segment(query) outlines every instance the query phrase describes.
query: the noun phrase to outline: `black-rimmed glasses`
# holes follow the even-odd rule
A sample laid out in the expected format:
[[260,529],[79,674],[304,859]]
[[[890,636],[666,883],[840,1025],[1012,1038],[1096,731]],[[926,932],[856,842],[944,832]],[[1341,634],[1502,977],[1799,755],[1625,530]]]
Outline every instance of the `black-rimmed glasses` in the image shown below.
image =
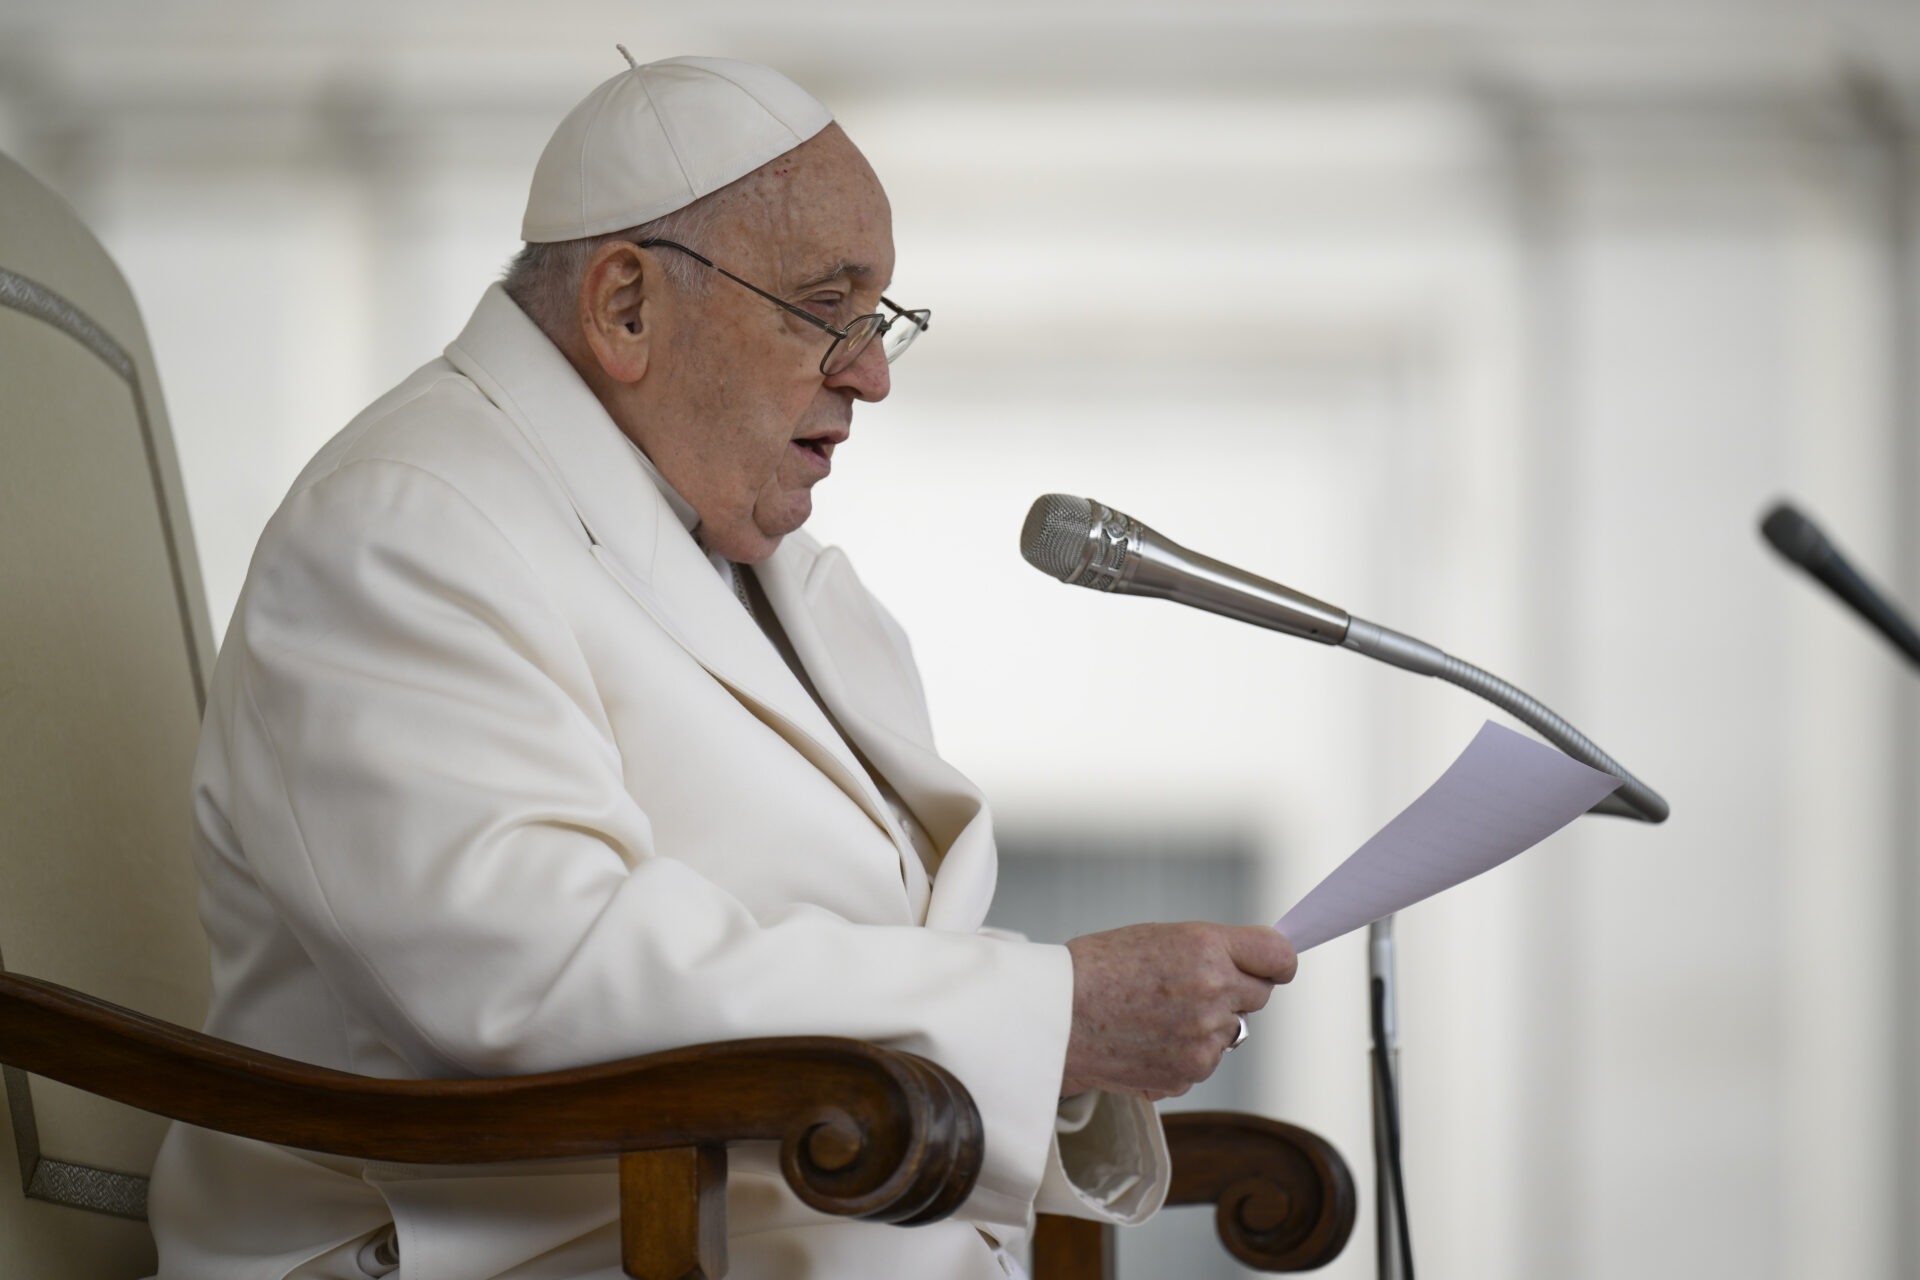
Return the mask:
[[882,295],[881,303],[893,312],[891,319],[879,312],[858,317],[839,329],[804,310],[718,266],[703,255],[679,243],[661,238],[634,242],[641,248],[667,247],[685,254],[832,336],[835,340],[822,358],[820,369],[823,376],[833,376],[849,368],[875,338],[880,338],[885,359],[891,364],[929,326],[930,309],[905,310]]

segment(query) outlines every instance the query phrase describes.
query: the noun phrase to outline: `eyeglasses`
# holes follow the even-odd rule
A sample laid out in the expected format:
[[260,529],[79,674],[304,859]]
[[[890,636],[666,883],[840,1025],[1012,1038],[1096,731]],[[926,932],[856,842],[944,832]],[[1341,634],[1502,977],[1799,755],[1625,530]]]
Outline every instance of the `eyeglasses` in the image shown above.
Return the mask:
[[930,309],[904,310],[883,296],[880,302],[894,313],[891,318],[879,313],[858,316],[843,328],[836,328],[806,311],[720,267],[701,254],[683,245],[662,238],[634,242],[641,248],[667,247],[685,254],[832,336],[835,340],[822,358],[819,369],[823,376],[833,376],[846,370],[855,362],[874,339],[880,339],[885,360],[890,364],[930,325]]

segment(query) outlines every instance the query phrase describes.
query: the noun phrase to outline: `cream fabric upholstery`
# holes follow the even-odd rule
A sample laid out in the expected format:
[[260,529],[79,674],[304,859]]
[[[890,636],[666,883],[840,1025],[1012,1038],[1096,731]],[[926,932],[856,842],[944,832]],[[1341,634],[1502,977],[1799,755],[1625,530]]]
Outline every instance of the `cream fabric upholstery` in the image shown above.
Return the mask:
[[[171,440],[143,327],[128,287],[106,253],[69,207],[12,160],[0,155],[0,620],[0,964],[191,1027],[202,1023],[207,999],[206,943],[196,915],[188,801],[204,676],[213,658],[210,631]],[[153,1263],[147,1227],[122,1215],[144,1213],[144,1180],[165,1127],[164,1121],[8,1069],[0,1121],[0,1275],[50,1280],[101,1280],[145,1275]],[[93,1202],[95,1212],[48,1201]]]

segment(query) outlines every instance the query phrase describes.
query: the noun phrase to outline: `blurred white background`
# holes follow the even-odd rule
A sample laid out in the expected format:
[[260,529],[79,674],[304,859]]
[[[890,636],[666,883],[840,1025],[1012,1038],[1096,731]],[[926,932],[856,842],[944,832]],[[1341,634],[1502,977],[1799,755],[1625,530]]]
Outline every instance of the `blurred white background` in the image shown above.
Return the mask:
[[[1915,270],[1920,13],[1892,3],[1298,1],[616,4],[0,0],[0,145],[70,199],[117,256],[146,312],[186,478],[216,631],[233,605],[255,535],[304,459],[362,405],[443,347],[515,247],[525,181],[552,125],[620,60],[696,51],[773,62],[830,104],[890,187],[901,257],[892,297],[936,312],[884,405],[864,407],[816,506],[815,531],[844,545],[914,636],[947,753],[993,795],[1009,834],[1068,834],[1097,878],[1102,833],[1190,832],[1196,849],[1236,841],[1259,855],[1242,922],[1271,921],[1436,774],[1488,713],[1462,693],[1362,660],[1166,605],[1062,588],[1020,562],[1015,538],[1029,501],[1054,489],[1098,497],[1190,545],[1429,640],[1520,684],[1572,719],[1673,802],[1664,828],[1589,818],[1510,866],[1400,917],[1408,1196],[1421,1275],[1480,1279],[1920,1276],[1918,695],[1892,652],[1774,558],[1753,533],[1763,507],[1792,494],[1895,596],[1920,605],[1920,277]],[[1330,1277],[1373,1274],[1362,938],[1357,934],[1314,952],[1262,1017],[1254,1105],[1327,1134],[1355,1166],[1364,1219]]]

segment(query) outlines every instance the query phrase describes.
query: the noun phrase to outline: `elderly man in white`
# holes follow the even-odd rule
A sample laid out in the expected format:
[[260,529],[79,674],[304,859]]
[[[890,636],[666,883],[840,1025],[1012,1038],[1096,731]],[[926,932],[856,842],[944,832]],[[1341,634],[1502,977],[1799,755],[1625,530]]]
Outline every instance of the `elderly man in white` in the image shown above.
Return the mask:
[[[205,922],[213,949],[213,1034],[348,1072],[410,1078],[531,1072],[746,1036],[830,1033],[928,1055],[965,1083],[985,1120],[985,1167],[974,1194],[951,1220],[913,1230],[824,1217],[794,1199],[764,1151],[736,1149],[727,1186],[732,1274],[741,1277],[1004,1277],[1035,1209],[1138,1222],[1164,1198],[1167,1155],[1149,1102],[1205,1078],[1295,960],[1271,929],[1146,925],[1046,946],[980,932],[995,880],[989,816],[977,789],[938,758],[906,639],[838,552],[799,533],[858,403],[889,393],[889,362],[927,322],[884,298],[895,269],[889,206],[876,176],[824,107],[775,71],[722,59],[680,58],[633,68],[598,87],[561,125],[534,173],[520,258],[445,352],[359,416],[308,465],[263,535],[214,676],[194,792]],[[402,1276],[450,1280],[609,1280],[619,1274],[614,1172],[608,1163],[427,1170],[316,1156],[177,1125],[156,1168],[150,1209],[165,1280]]]

